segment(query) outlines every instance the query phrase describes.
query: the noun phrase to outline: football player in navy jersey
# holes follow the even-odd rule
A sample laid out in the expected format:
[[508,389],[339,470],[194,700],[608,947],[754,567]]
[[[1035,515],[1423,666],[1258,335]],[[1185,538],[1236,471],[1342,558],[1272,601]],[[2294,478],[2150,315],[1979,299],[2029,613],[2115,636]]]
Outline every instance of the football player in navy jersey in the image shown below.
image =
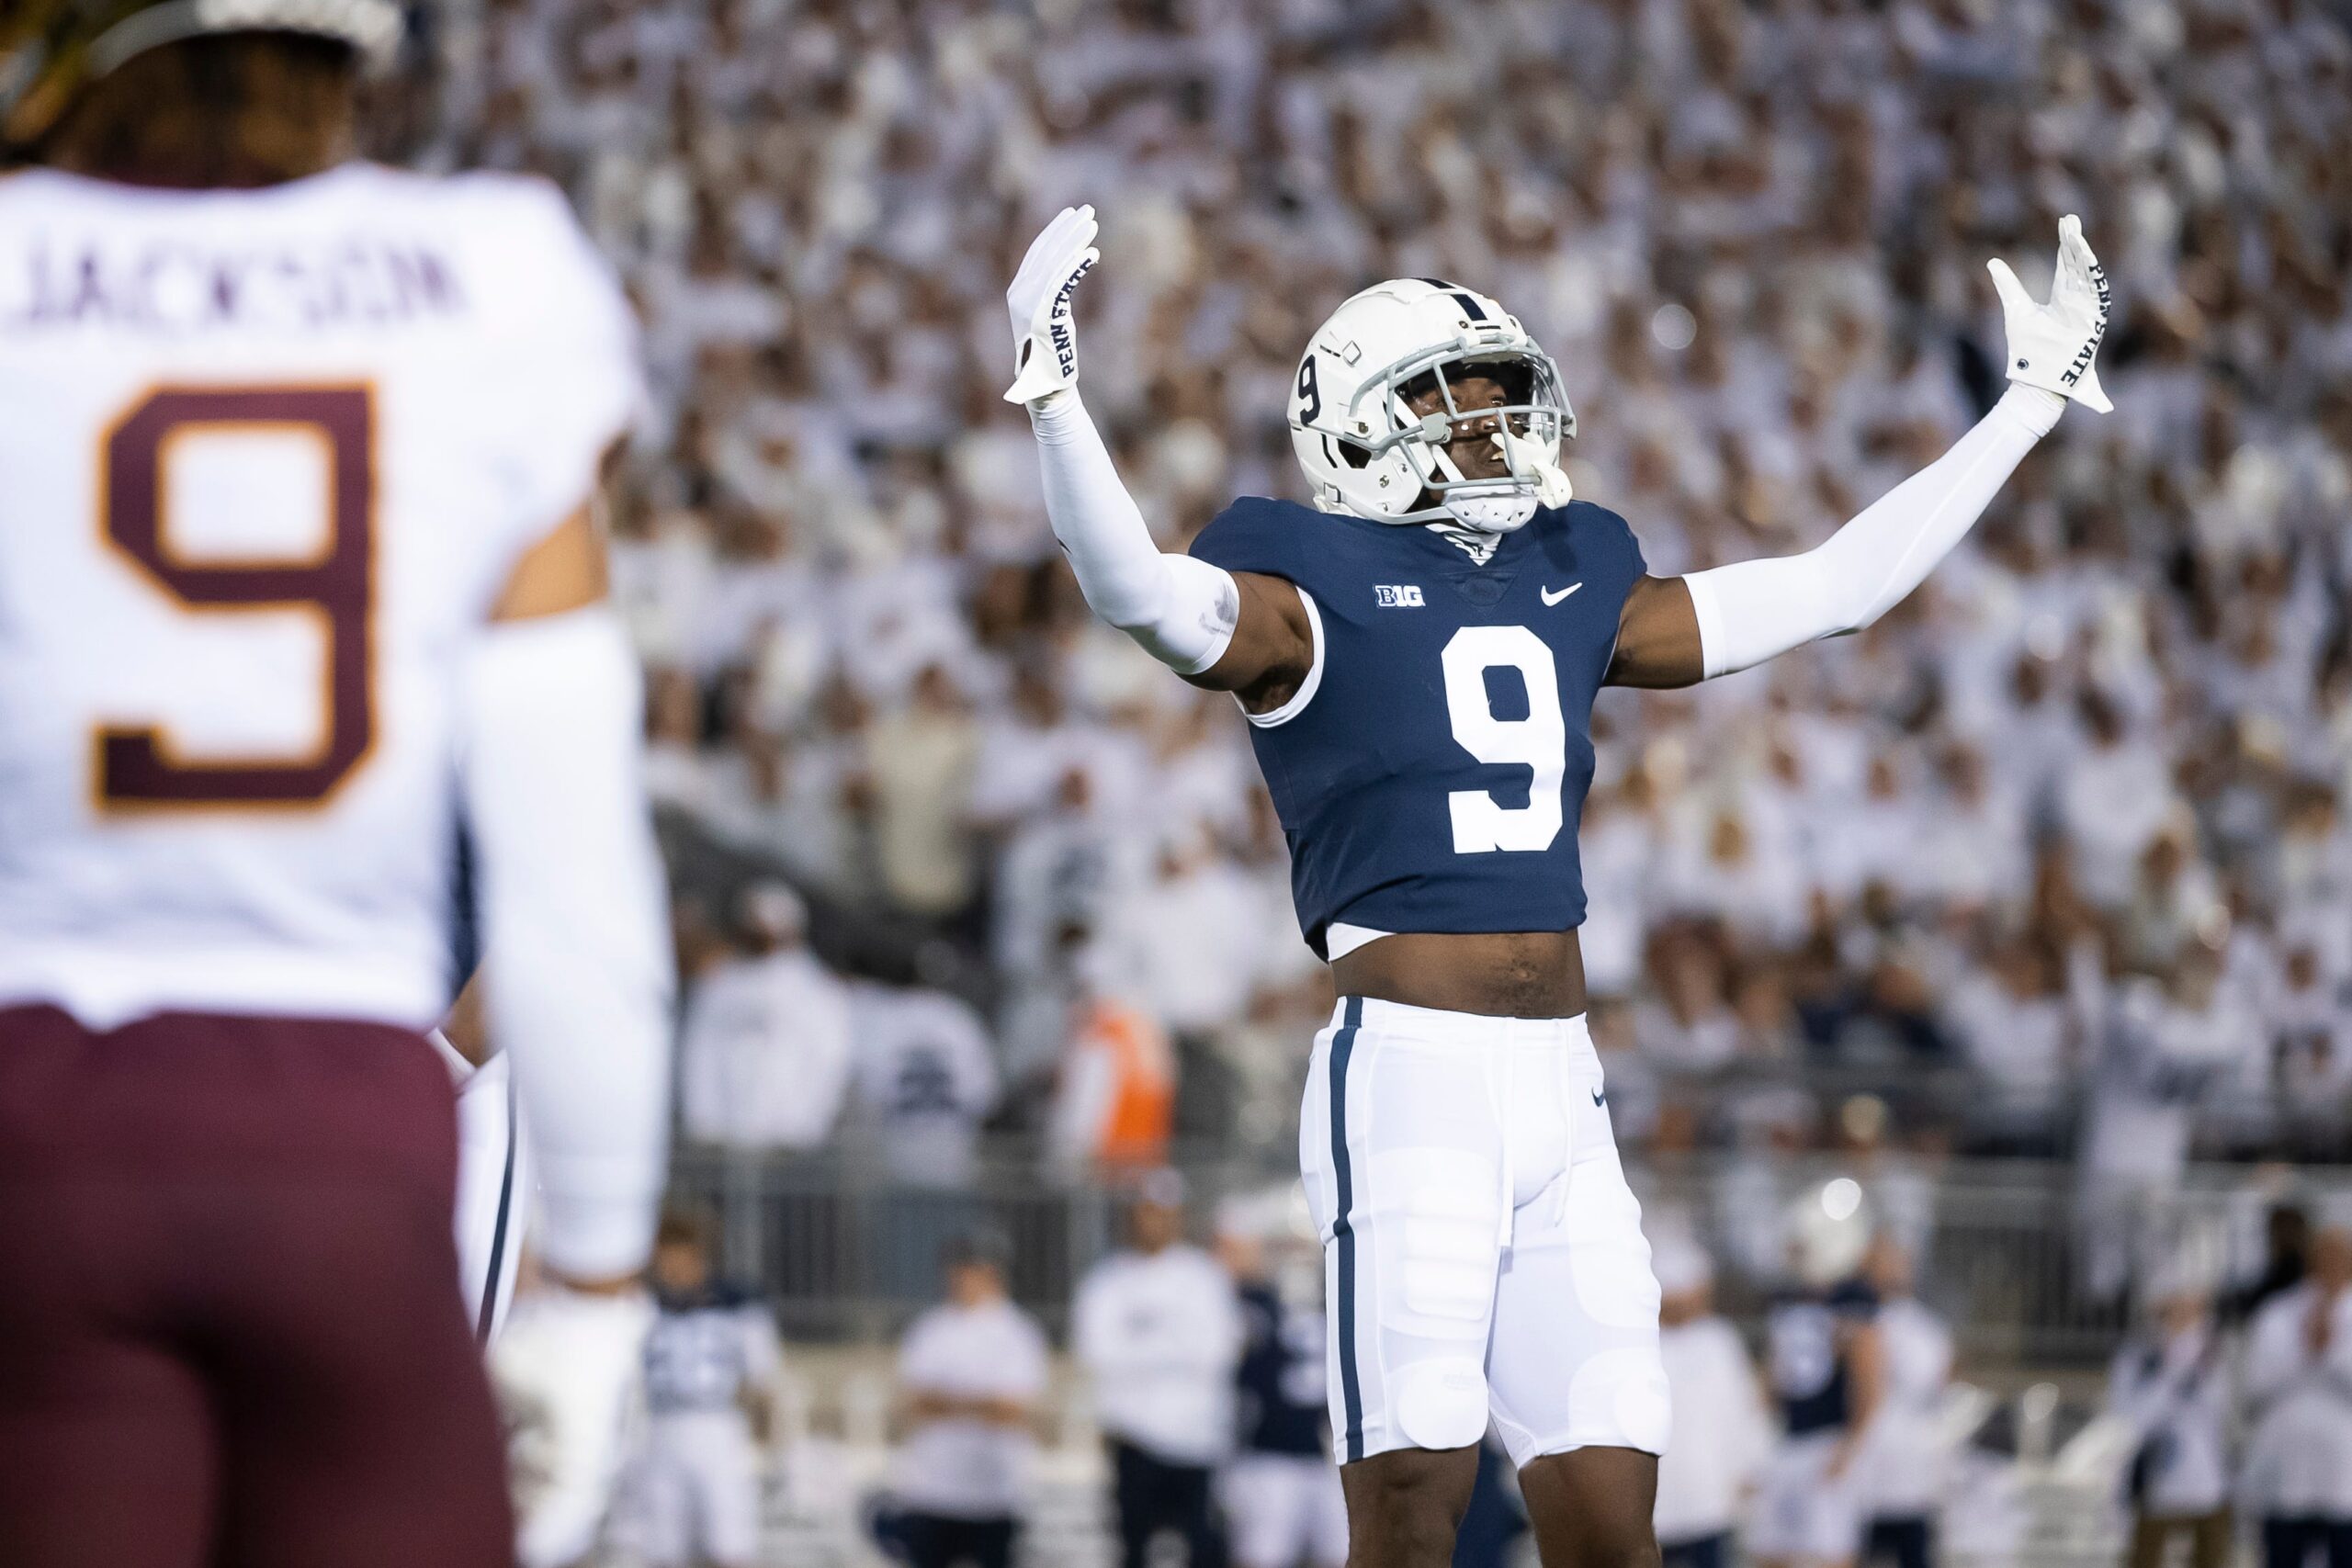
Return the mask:
[[1229,1557],[1237,1568],[1340,1568],[1348,1554],[1344,1505],[1330,1455],[1324,1320],[1312,1274],[1301,1279],[1287,1264],[1277,1269],[1269,1251],[1269,1233],[1280,1236],[1283,1215],[1238,1202],[1221,1217],[1216,1253],[1235,1281],[1246,1335],[1236,1372],[1238,1444],[1221,1479]]
[[1357,1568],[1445,1563],[1490,1423],[1511,1453],[1545,1563],[1609,1568],[1655,1562],[1651,1492],[1670,1423],[1647,1248],[1612,1143],[1601,1072],[1588,1033],[1577,928],[1585,914],[1574,829],[1592,772],[1589,704],[1600,686],[1682,687],[1868,625],[1908,593],[1960,538],[2070,400],[2107,409],[2092,362],[2108,318],[2108,285],[2072,216],[2064,220],[2050,303],[2036,304],[2004,264],[1991,264],[2007,326],[2009,391],[1952,449],[1804,555],[1653,577],[1624,519],[1571,495],[1557,450],[1575,427],[1554,362],[1498,302],[1443,279],[1393,279],[1349,299],[1313,336],[1292,384],[1288,420],[1314,505],[1245,498],[1216,517],[1184,556],[1161,554],[1080,400],[1072,294],[1098,256],[1092,209],[1065,209],[1035,241],[1008,295],[1018,367],[1008,399],[1029,409],[1053,527],[1093,611],[1195,684],[1237,694],[1289,843],[1296,909],[1307,942],[1332,964],[1340,1000],[1310,1060],[1301,1159],[1327,1254],[1331,1408]]
[[1792,1281],[1775,1296],[1766,1321],[1768,1374],[1781,1417],[1783,1439],[1761,1479],[1745,1548],[1760,1568],[1851,1568],[1865,1535],[1865,1503],[1858,1464],[1884,1397],[1885,1364],[1878,1294],[1863,1272],[1871,1231],[1864,1213],[1838,1207],[1831,1187],[1801,1196],[1790,1218]]

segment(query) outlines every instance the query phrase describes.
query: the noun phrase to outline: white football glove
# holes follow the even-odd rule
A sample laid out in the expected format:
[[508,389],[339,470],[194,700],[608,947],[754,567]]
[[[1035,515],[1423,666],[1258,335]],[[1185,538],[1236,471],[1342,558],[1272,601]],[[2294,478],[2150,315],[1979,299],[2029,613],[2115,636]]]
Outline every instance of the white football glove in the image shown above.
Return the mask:
[[1091,205],[1063,209],[1033,242],[1005,298],[1016,343],[1016,380],[1003,396],[1010,402],[1026,404],[1074,386],[1078,378],[1075,334],[1070,301],[1076,285],[1100,258],[1092,243],[1099,229]]
[[2099,412],[2112,412],[2112,404],[2099,385],[2093,360],[2109,321],[2111,294],[2107,276],[2084,238],[2079,219],[2071,213],[2061,220],[2059,247],[2049,304],[2034,302],[2008,265],[1997,258],[1987,262],[2004,311],[2007,348],[2007,378],[2076,400]]

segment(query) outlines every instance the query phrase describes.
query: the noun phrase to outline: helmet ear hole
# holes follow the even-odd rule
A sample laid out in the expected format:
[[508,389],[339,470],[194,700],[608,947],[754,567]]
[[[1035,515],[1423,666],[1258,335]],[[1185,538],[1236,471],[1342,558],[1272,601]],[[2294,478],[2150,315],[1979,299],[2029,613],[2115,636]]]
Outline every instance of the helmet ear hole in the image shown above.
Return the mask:
[[1357,443],[1343,440],[1337,443],[1338,451],[1342,461],[1351,469],[1362,470],[1371,462],[1372,454],[1368,448]]

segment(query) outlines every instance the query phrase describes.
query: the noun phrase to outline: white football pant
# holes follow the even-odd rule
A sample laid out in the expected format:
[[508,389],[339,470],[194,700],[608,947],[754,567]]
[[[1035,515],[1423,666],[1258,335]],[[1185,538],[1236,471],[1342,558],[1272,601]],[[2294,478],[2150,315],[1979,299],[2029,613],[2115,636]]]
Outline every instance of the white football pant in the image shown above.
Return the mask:
[[1636,1201],[1623,1177],[1607,1111],[1602,1070],[1582,1019],[1512,1021],[1345,997],[1314,1046],[1301,1122],[1301,1156],[1307,1193],[1325,1247],[1332,1429],[1342,1463],[1402,1448],[1445,1450],[1478,1442],[1492,1425],[1516,1464],[1588,1445],[1663,1452],[1670,1427],[1669,1393],[1658,1350],[1658,1295]]

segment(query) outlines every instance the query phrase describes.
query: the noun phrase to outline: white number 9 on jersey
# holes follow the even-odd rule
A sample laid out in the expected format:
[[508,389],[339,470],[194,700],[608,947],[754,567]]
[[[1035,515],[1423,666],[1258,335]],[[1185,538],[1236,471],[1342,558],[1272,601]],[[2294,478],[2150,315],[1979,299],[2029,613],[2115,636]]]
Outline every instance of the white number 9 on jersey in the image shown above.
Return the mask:
[[[1540,852],[1549,849],[1563,828],[1566,732],[1552,651],[1531,629],[1521,626],[1462,627],[1441,653],[1447,707],[1453,739],[1482,764],[1527,766],[1532,773],[1527,804],[1506,807],[1487,790],[1453,791],[1447,795],[1454,850],[1458,854],[1504,851]],[[1517,670],[1523,682],[1529,707],[1525,717],[1511,719],[1496,718],[1486,683],[1486,671],[1498,667]]]

